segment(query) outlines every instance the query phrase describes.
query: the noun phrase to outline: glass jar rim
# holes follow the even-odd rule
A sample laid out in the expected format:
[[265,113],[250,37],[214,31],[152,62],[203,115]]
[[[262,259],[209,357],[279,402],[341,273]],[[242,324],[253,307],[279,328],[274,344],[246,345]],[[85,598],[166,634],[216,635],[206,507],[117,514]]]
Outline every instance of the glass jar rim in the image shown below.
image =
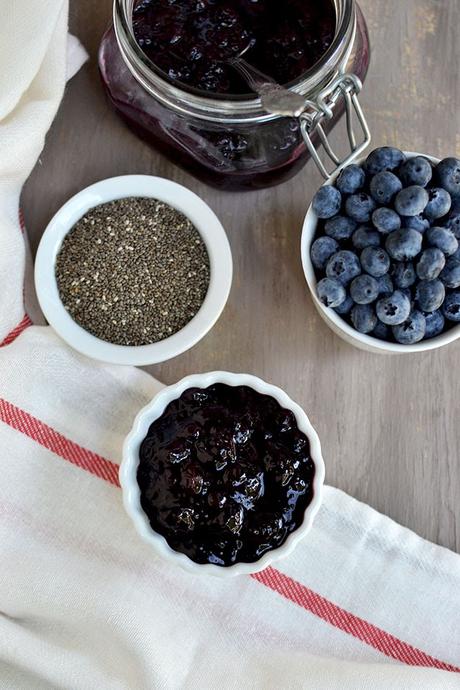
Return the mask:
[[[212,121],[245,122],[253,120],[262,121],[275,119],[279,117],[266,112],[263,108],[259,97],[249,97],[245,95],[205,95],[197,89],[183,89],[161,76],[160,71],[141,49],[136,41],[132,27],[132,17],[134,0],[114,0],[113,17],[115,32],[122,57],[133,75],[145,90],[173,109],[185,114]],[[337,18],[334,38],[331,44],[319,61],[297,79],[286,86],[291,90],[307,96],[336,75],[342,64],[346,62],[354,38],[356,26],[356,0],[332,0]]]

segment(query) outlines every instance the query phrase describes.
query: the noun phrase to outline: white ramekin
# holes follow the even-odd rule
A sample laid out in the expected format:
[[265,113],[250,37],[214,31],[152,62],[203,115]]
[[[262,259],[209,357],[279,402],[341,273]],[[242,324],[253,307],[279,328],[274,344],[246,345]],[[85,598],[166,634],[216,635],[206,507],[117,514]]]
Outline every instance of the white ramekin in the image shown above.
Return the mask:
[[[304,221],[301,242],[301,256],[304,273],[315,306],[320,315],[334,333],[347,342],[363,350],[375,353],[386,354],[404,354],[429,351],[451,343],[460,337],[460,325],[454,326],[447,331],[433,338],[410,345],[392,343],[377,339],[372,336],[359,333],[331,308],[324,306],[317,296],[316,286],[317,284],[314,267],[310,257],[310,248],[316,233],[318,219],[310,204]],[[405,152],[406,157],[424,156],[435,164],[439,163],[439,159],[421,153],[411,152]],[[335,173],[326,185],[333,184],[337,178],[339,173]],[[356,160],[356,164],[362,164],[366,157]]]
[[[144,175],[128,175],[103,180],[83,190],[69,200],[55,215],[44,232],[37,253],[35,264],[35,284],[39,302],[46,319],[64,341],[83,354],[96,359],[111,363],[127,365],[147,365],[165,361],[180,354],[193,346],[208,332],[218,319],[227,301],[232,281],[232,258],[229,243],[224,229],[215,214],[199,196],[181,185],[166,179]],[[168,204],[186,215],[198,230],[206,246],[210,261],[210,285],[203,304],[191,321],[175,334],[157,343],[133,347],[113,344],[99,339],[85,330],[74,321],[64,307],[60,298],[55,273],[56,258],[64,238],[79,219],[90,209],[100,204],[130,196],[155,198]]]
[[[203,374],[192,375],[184,378],[175,384],[164,388],[136,416],[132,429],[125,441],[123,449],[123,458],[120,470],[120,480],[125,508],[141,538],[153,547],[156,552],[167,560],[178,565],[195,574],[209,574],[221,577],[228,577],[259,572],[275,561],[289,555],[300,540],[306,535],[321,504],[325,470],[319,438],[304,411],[280,389],[252,375],[217,371]],[[223,383],[232,386],[247,386],[262,394],[269,395],[278,401],[281,406],[292,411],[296,419],[298,427],[308,437],[310,444],[310,453],[315,466],[315,474],[313,482],[313,497],[311,503],[307,506],[302,524],[289,536],[283,545],[266,553],[257,561],[250,563],[237,563],[227,568],[211,564],[197,564],[183,554],[175,551],[168,545],[165,538],[153,530],[141,506],[140,499],[140,491],[137,481],[137,473],[140,445],[153,421],[161,415],[169,403],[177,398],[186,390],[192,387],[205,388],[216,383]]]

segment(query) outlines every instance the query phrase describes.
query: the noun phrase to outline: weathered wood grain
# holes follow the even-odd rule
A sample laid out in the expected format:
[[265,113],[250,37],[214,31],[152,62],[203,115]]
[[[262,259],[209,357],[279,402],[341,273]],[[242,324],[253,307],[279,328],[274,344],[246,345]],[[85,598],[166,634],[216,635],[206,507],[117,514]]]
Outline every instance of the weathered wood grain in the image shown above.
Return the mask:
[[[247,194],[226,194],[206,187],[137,140],[110,110],[99,82],[96,58],[98,43],[110,16],[111,0],[71,0],[71,28],[90,50],[91,60],[70,84],[38,165],[24,190],[23,204],[33,250],[51,216],[67,198],[88,184],[105,177],[124,173],[151,173],[166,176],[183,183],[205,198],[228,230],[235,260],[235,279],[229,303],[219,323],[201,343],[183,356],[149,370],[164,382],[171,382],[186,374],[218,368],[255,373],[282,386],[305,407],[322,440],[328,481],[434,541],[460,551],[460,496],[459,371],[460,343],[423,356],[385,357],[360,352],[335,337],[315,313],[302,274],[299,253],[300,230],[305,209],[321,178],[311,164],[293,180],[275,189]],[[440,157],[460,151],[460,42],[458,38],[460,3],[456,0],[360,0],[370,28],[373,58],[362,99],[376,144],[394,143],[406,149],[428,152]]]

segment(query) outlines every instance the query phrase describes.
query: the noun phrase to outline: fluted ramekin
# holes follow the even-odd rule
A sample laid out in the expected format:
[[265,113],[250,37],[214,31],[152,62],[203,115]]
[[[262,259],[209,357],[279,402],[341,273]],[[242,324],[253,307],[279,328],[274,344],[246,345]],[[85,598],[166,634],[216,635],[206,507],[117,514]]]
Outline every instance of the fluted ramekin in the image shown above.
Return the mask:
[[[315,516],[321,504],[325,470],[319,438],[302,408],[292,400],[283,390],[252,375],[218,371],[188,376],[173,385],[164,388],[136,416],[132,429],[125,441],[123,449],[123,459],[120,469],[120,480],[125,508],[132,521],[139,536],[153,548],[155,552],[173,564],[179,565],[192,573],[228,577],[259,572],[277,560],[287,557],[310,530]],[[273,397],[281,406],[293,412],[299,429],[307,436],[310,444],[310,454],[315,466],[315,473],[313,481],[313,498],[305,510],[303,521],[299,527],[291,533],[281,546],[266,553],[258,560],[250,563],[241,562],[227,567],[210,564],[197,564],[187,556],[172,549],[162,535],[153,530],[146,515],[141,507],[139,486],[137,480],[140,446],[152,422],[161,416],[168,404],[179,397],[186,390],[193,387],[206,388],[217,383],[221,383],[233,386],[248,386],[259,393]]]

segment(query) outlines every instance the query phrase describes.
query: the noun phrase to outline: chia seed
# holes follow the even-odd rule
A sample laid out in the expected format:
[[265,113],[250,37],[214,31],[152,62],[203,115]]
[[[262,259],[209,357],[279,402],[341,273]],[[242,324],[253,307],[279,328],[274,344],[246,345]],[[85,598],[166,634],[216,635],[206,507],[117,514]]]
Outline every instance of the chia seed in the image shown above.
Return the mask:
[[81,327],[101,339],[118,345],[137,346],[161,341],[182,329],[196,314],[204,301],[210,282],[210,266],[208,253],[199,232],[186,216],[164,203],[154,199],[133,197],[102,204],[90,210],[82,217],[65,237],[56,261],[56,276],[60,297],[68,313]]

